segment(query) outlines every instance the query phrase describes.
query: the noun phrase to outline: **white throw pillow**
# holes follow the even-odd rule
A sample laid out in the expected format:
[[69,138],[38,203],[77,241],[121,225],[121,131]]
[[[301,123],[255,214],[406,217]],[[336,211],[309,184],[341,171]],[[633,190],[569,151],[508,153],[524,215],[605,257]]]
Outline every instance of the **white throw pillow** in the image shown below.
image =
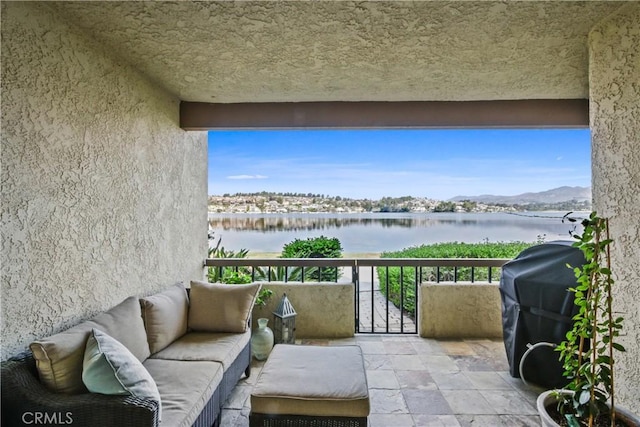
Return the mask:
[[89,392],[110,395],[130,395],[140,398],[152,399],[159,402],[159,415],[161,415],[161,401],[157,385],[149,373],[142,364],[124,345],[100,330],[93,328],[86,345],[83,364],[82,379]]

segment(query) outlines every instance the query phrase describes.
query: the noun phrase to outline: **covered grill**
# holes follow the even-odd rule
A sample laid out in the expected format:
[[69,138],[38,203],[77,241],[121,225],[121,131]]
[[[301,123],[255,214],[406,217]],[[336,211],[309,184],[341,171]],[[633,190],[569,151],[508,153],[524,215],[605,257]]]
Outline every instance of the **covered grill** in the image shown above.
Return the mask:
[[522,375],[526,381],[550,388],[558,388],[566,385],[567,381],[562,375],[562,364],[559,360],[559,354],[551,346],[537,343],[546,343],[557,344],[564,340],[567,332],[572,326],[572,316],[578,311],[574,303],[574,294],[567,290],[578,285],[573,269],[566,266],[581,267],[585,262],[583,254],[578,248],[573,247],[571,241],[555,241],[531,247],[523,251],[514,259],[503,266],[500,287],[502,303],[503,338],[512,377],[520,377],[520,361],[530,345],[537,345],[528,352],[522,366]]

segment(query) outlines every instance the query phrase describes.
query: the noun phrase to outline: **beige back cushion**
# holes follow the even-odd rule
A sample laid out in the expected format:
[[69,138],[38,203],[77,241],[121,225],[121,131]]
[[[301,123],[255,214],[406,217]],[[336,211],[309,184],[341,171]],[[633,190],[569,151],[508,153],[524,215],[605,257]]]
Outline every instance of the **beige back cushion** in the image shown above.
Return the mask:
[[140,305],[137,297],[129,297],[120,304],[88,321],[82,323],[67,330],[44,339],[33,342],[30,346],[34,356],[41,381],[52,391],[71,394],[83,393],[87,391],[82,381],[82,370],[85,347],[90,333],[94,327],[103,331],[121,343],[141,362],[151,356],[142,319]]
[[211,332],[222,332],[241,333],[245,332],[248,326],[248,320],[261,285],[257,284],[240,285],[214,284],[192,280],[191,285],[188,324],[189,328],[196,331]]
[[187,332],[187,320],[189,304],[186,290],[183,284],[179,283],[161,293],[146,297],[140,299],[140,303],[150,349],[152,354],[157,353],[182,336]]

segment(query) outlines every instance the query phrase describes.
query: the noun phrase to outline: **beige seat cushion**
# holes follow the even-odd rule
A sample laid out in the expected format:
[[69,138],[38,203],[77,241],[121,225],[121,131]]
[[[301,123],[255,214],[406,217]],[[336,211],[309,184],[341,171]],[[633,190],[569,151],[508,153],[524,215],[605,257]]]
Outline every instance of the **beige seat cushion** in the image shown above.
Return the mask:
[[187,320],[189,304],[186,290],[183,284],[179,283],[160,293],[142,298],[140,300],[142,314],[147,334],[151,354],[157,353],[187,332]]
[[199,332],[192,332],[188,333],[161,351],[150,357],[154,359],[181,360],[215,361],[222,363],[225,371],[229,368],[245,346],[250,342],[251,335],[251,331],[247,330],[246,332],[241,334],[221,333]]
[[361,349],[357,346],[307,346],[285,345],[280,344],[275,346],[257,379],[251,395],[251,409],[253,413],[322,416],[365,417],[369,416],[370,408],[366,375]]
[[82,369],[86,343],[93,328],[99,329],[112,337],[122,344],[141,362],[148,358],[150,353],[138,298],[134,297],[129,297],[121,303],[109,310],[91,319],[62,332],[34,342],[29,346],[35,358],[41,382],[52,391],[71,394],[83,393],[88,391],[82,381]]
[[155,380],[160,394],[162,409],[162,421],[161,426],[174,427],[184,427],[191,426],[197,418],[222,380],[223,376],[222,365],[216,362],[198,361],[185,361],[154,359],[147,359],[143,365]]
[[191,330],[205,332],[219,332],[244,333],[248,328],[248,320],[261,285],[257,284],[240,285],[216,284],[196,281],[192,281],[190,291],[190,304],[188,318],[188,325]]

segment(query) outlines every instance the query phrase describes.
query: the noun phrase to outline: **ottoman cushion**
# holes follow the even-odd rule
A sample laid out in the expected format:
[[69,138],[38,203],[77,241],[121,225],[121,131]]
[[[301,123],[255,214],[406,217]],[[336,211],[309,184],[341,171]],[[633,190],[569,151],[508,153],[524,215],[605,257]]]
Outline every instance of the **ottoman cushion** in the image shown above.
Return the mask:
[[251,413],[341,417],[368,417],[370,410],[368,388],[362,352],[359,346],[301,346],[280,344],[274,347],[257,380],[251,395]]

